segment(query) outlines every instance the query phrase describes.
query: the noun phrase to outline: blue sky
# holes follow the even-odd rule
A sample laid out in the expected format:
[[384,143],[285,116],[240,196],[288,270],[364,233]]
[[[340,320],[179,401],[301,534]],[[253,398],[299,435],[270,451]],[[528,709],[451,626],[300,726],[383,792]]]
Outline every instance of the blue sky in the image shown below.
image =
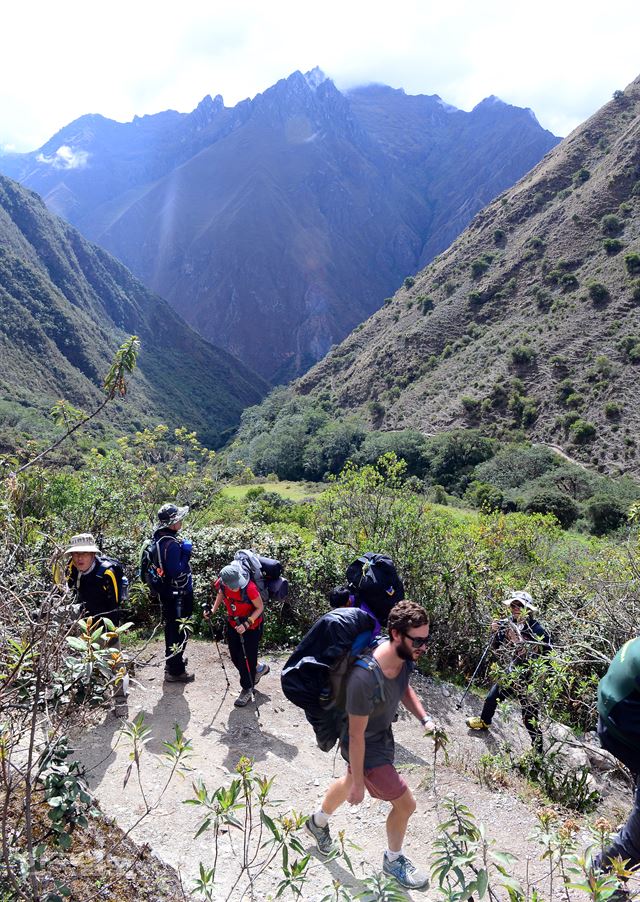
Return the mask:
[[539,0],[534,5],[502,0],[396,0],[390,3],[326,0],[321,3],[254,0],[183,0],[179,3],[113,0],[109,3],[69,0],[60,5],[40,0],[11,0],[3,7],[0,43],[0,149],[30,150],[39,146],[61,127],[84,113],[99,113],[121,121],[169,108],[190,111],[205,94],[222,94],[228,106],[261,91],[298,68],[305,71],[319,65],[342,89],[377,80],[412,93],[437,93],[447,102],[467,110],[492,93],[516,105],[531,107],[544,127],[564,136],[640,73],[640,1],[616,0],[592,5],[574,0]]

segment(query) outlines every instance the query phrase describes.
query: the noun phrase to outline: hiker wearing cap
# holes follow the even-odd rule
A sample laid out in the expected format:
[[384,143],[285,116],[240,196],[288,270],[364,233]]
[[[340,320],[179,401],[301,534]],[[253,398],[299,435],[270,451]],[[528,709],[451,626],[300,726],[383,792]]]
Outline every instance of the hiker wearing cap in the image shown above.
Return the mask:
[[493,685],[485,700],[480,716],[467,718],[466,723],[470,729],[479,731],[488,730],[495,714],[498,702],[514,697],[518,699],[521,705],[523,721],[531,739],[534,750],[541,753],[543,749],[542,734],[539,724],[539,709],[536,703],[527,693],[527,662],[533,657],[550,650],[550,636],[544,628],[533,616],[537,610],[530,593],[520,590],[509,593],[504,603],[510,610],[511,614],[509,618],[492,621],[491,628],[493,639],[492,644],[495,649],[501,646],[508,648],[511,653],[510,672],[517,672],[517,681],[513,688],[504,688],[497,684]]
[[346,774],[330,785],[319,809],[306,820],[305,827],[315,839],[320,852],[326,856],[334,850],[328,820],[344,802],[357,806],[364,800],[365,790],[372,798],[391,803],[386,825],[388,847],[383,856],[383,872],[408,888],[424,888],[428,883],[427,874],[419,870],[403,852],[403,844],[409,819],[416,809],[416,803],[410,788],[395,767],[395,747],[392,727],[400,702],[417,718],[428,733],[434,733],[435,727],[409,681],[414,664],[425,651],[429,634],[429,618],[427,612],[417,603],[405,599],[394,606],[388,614],[388,639],[377,644],[366,667],[354,666],[347,676],[345,706],[349,722],[341,738],[340,751],[348,766]]
[[64,553],[70,557],[65,572],[65,576],[68,587],[74,591],[81,607],[83,616],[99,617],[104,616],[110,619],[115,625],[119,624],[121,599],[122,579],[120,565],[100,556],[100,551],[92,534],[84,533],[72,537]]
[[166,503],[158,510],[157,521],[153,535],[153,541],[156,545],[162,573],[162,584],[159,590],[164,622],[165,644],[165,668],[164,679],[168,682],[188,683],[195,679],[195,675],[186,670],[186,660],[184,656],[188,635],[178,621],[192,616],[193,610],[193,585],[190,561],[192,550],[192,543],[188,540],[178,536],[184,517],[189,513],[189,506],[180,507],[172,503]]
[[258,681],[270,671],[269,664],[258,664],[258,649],[264,626],[263,615],[263,602],[258,588],[237,559],[220,570],[220,576],[213,584],[217,594],[212,608],[204,607],[205,620],[214,615],[220,606],[224,604],[227,614],[227,625],[226,636],[230,655],[240,677],[241,691],[233,703],[237,707],[243,707],[247,705]]

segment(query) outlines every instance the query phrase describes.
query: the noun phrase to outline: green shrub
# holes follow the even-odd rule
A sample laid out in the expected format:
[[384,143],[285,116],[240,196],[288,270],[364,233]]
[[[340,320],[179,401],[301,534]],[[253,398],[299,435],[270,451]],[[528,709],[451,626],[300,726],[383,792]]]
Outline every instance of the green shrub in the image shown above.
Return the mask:
[[415,282],[415,278],[411,276],[407,276],[404,280],[403,284],[405,288],[406,289],[410,289],[414,286]]
[[500,489],[493,485],[480,481],[474,480],[465,492],[464,499],[474,507],[489,511],[501,510],[504,502],[504,494]]
[[606,402],[604,409],[605,415],[607,419],[614,420],[620,417],[622,411],[622,407],[619,403],[614,401]]
[[606,238],[603,242],[603,246],[607,255],[611,256],[615,255],[621,251],[624,246],[620,240],[616,238]]
[[393,297],[388,297],[384,299],[384,304],[385,306],[389,306],[393,301]]
[[602,535],[618,528],[625,523],[627,516],[626,510],[622,503],[617,499],[607,496],[598,495],[592,498],[587,505],[587,513],[592,525],[592,531],[597,535]]
[[587,286],[590,298],[597,303],[603,303],[611,299],[608,289],[603,283],[592,281]]
[[636,253],[627,253],[624,258],[627,270],[630,275],[640,275],[640,254]]
[[483,258],[477,258],[472,261],[470,265],[471,273],[474,279],[480,278],[488,269],[490,264],[487,262],[486,258],[482,257]]
[[418,307],[421,311],[423,315],[429,312],[434,309],[434,302],[432,298],[427,296],[422,295],[417,298]]
[[624,229],[624,223],[614,214],[605,214],[600,221],[601,230],[604,234],[610,237],[614,237],[622,233]]
[[580,514],[580,509],[577,503],[567,494],[555,489],[549,488],[539,490],[531,495],[525,503],[524,510],[529,513],[553,514],[564,529],[573,524]]
[[581,393],[577,392],[572,392],[563,400],[566,406],[572,409],[578,409],[584,406],[584,397]]
[[478,412],[480,405],[480,399],[475,398],[467,396],[463,396],[461,399],[461,403],[463,408],[466,413],[470,415],[474,415]]
[[506,233],[502,228],[498,228],[494,230],[493,237],[494,243],[498,246],[502,247],[506,242]]
[[590,171],[583,167],[574,173],[572,180],[574,185],[578,186],[584,183],[590,179],[591,175]]
[[559,281],[560,285],[565,292],[575,290],[578,286],[578,279],[574,274],[565,272],[560,276]]
[[596,428],[594,424],[588,421],[582,419],[578,419],[570,425],[570,430],[575,444],[585,444],[594,440],[596,435]]
[[513,363],[517,365],[526,365],[530,364],[536,355],[535,349],[527,345],[517,345],[511,349],[511,358]]
[[631,294],[632,300],[636,303],[640,303],[640,279],[637,279],[632,282],[630,286],[631,290]]

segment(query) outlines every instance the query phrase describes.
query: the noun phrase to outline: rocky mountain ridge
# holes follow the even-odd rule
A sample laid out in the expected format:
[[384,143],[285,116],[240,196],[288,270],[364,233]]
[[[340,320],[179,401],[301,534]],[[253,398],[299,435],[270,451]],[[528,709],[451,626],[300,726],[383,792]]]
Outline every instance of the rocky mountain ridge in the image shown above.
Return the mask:
[[372,85],[343,94],[318,69],[305,75],[297,71],[254,98],[227,109],[220,97],[206,97],[190,115],[170,111],[121,124],[90,115],[68,125],[35,153],[0,157],[0,169],[42,194],[48,205],[125,263],[146,285],[163,295],[202,335],[232,351],[272,381],[282,381],[307,369],[377,308],[402,280],[447,246],[477,211],[534,165],[558,141],[529,114],[490,97],[469,113],[450,107],[437,97],[411,96],[388,87]]
[[3,430],[0,441],[6,448],[25,437],[39,437],[47,427],[48,410],[61,396],[84,409],[92,409],[101,396],[99,388],[119,344],[131,333],[140,336],[142,349],[126,402],[115,402],[98,430],[106,435],[111,421],[128,430],[161,422],[174,427],[185,426],[198,432],[200,439],[213,448],[220,446],[234,429],[245,406],[258,401],[268,388],[262,379],[225,352],[209,344],[185,324],[164,300],[150,292],[110,255],[86,241],[78,231],[48,211],[38,196],[0,175],[0,343],[3,365],[0,380],[0,412]]
[[360,411],[376,429],[392,430],[412,427],[429,434],[469,424],[504,438],[523,436],[569,449],[571,455],[605,472],[640,472],[636,440],[639,422],[637,365],[640,358],[640,78],[636,80],[561,143],[538,166],[474,217],[468,229],[443,253],[398,292],[393,299],[293,386],[296,393],[328,397],[345,411]]

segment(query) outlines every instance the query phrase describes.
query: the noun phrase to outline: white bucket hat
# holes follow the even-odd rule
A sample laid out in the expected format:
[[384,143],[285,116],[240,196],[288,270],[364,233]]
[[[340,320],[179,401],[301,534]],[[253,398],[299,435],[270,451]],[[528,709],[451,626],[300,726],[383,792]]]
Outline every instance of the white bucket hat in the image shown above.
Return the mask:
[[71,554],[75,552],[92,552],[97,554],[101,551],[97,546],[93,535],[89,533],[79,534],[71,537],[69,546],[65,550],[64,554]]
[[529,593],[523,590],[519,590],[515,591],[511,591],[503,603],[508,607],[513,601],[517,602],[523,606],[523,607],[532,612],[536,612],[537,608],[533,603],[533,598]]

